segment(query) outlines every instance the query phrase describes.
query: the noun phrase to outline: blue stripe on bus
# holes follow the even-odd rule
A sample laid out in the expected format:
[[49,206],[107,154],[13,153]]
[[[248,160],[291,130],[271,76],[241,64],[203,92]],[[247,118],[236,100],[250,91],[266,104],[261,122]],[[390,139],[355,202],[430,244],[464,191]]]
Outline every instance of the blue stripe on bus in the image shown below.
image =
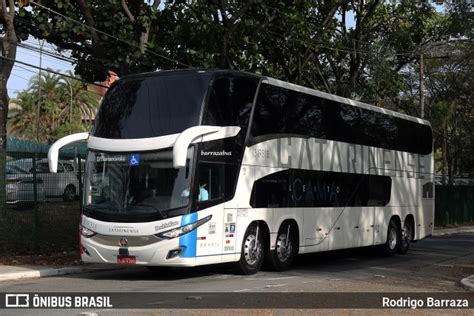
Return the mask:
[[[185,247],[184,252],[179,256],[185,258],[196,257],[197,232],[197,228],[186,234],[179,237],[179,247]],[[198,221],[198,216],[196,212],[188,214],[182,216],[181,226],[189,224]]]

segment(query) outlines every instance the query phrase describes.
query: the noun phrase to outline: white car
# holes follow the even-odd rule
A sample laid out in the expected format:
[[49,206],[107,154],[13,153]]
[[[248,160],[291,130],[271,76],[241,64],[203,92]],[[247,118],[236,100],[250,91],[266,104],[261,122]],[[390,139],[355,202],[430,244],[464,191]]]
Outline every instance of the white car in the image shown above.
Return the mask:
[[[27,204],[34,203],[34,182],[33,175],[22,169],[16,166],[12,166],[6,165],[6,203],[10,205],[16,205],[18,206]],[[45,202],[45,196],[43,182],[41,178],[37,177],[36,182],[37,197],[36,198],[38,202]]]
[[[45,197],[56,197],[61,196],[64,201],[72,201],[78,196],[79,190],[79,185],[78,174],[74,162],[66,160],[59,160],[57,173],[50,173],[47,159],[39,159],[36,163],[36,170],[37,176],[43,180]],[[34,173],[32,159],[22,159],[10,162],[7,164],[17,166],[31,173]]]

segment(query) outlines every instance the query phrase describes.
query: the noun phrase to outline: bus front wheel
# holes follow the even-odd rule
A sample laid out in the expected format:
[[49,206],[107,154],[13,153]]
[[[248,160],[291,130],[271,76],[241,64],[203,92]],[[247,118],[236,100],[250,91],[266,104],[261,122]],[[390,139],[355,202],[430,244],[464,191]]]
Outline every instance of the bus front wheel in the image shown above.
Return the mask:
[[290,222],[285,222],[279,229],[275,246],[275,250],[268,252],[265,259],[265,265],[269,268],[276,271],[283,271],[289,269],[297,252],[298,248],[296,231],[296,227],[293,227]]
[[384,254],[388,256],[392,256],[399,250],[401,241],[401,232],[399,226],[396,222],[396,221],[392,219],[389,223],[387,233],[387,239],[385,244],[384,244],[382,249]]
[[240,260],[236,264],[236,271],[240,274],[249,275],[257,273],[260,269],[262,265],[264,257],[263,256],[263,230],[258,228],[260,227],[256,224],[253,224],[248,227],[246,232],[242,243],[241,256]]

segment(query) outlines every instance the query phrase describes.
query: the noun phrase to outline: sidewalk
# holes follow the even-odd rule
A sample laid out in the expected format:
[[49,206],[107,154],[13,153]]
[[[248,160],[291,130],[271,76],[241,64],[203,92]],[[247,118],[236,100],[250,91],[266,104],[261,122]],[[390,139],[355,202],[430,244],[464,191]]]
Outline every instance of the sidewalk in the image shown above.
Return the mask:
[[457,226],[459,227],[447,228],[437,228],[435,227],[433,234],[433,236],[439,236],[455,234],[464,233],[474,233],[474,226]]
[[110,270],[119,269],[119,266],[88,264],[83,264],[85,265],[75,266],[56,267],[48,266],[30,266],[20,265],[16,266],[12,265],[0,265],[0,282],[5,281],[12,281],[45,277],[56,276],[70,274],[74,274],[92,272],[104,270]]
[[[11,281],[28,279],[73,274],[92,272],[103,270],[111,270],[120,269],[122,266],[93,264],[83,264],[85,265],[73,266],[44,266],[22,265],[0,265],[0,282],[5,281]],[[433,236],[439,236],[463,233],[474,233],[474,226],[461,226],[453,228],[439,228],[434,230]],[[474,275],[462,279],[461,284],[468,290],[474,291]]]

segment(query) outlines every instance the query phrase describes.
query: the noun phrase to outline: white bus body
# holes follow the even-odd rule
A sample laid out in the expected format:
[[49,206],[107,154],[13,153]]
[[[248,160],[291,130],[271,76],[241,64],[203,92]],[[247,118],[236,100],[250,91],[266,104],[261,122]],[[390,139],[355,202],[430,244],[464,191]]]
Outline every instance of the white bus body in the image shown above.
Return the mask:
[[[187,267],[235,261],[240,272],[250,274],[258,271],[263,262],[277,270],[287,269],[296,254],[369,246],[381,245],[387,254],[406,253],[410,241],[422,239],[432,234],[434,219],[433,156],[431,149],[431,130],[427,122],[413,117],[276,80],[238,72],[220,71],[185,71],[133,76],[119,81],[108,93],[112,97],[122,82],[140,83],[142,88],[151,77],[181,83],[191,74],[208,78],[201,86],[205,88],[196,102],[203,107],[189,111],[200,117],[193,122],[172,126],[175,119],[187,114],[186,105],[176,106],[179,115],[167,114],[175,108],[175,104],[158,113],[161,121],[155,124],[171,124],[161,132],[154,131],[153,112],[142,113],[126,104],[142,102],[140,89],[118,110],[128,112],[111,124],[106,107],[116,107],[105,97],[92,134],[69,138],[73,140],[87,139],[90,152],[87,161],[80,243],[83,262],[134,264],[153,266]],[[56,163],[58,146],[53,146],[50,155],[51,167]],[[157,87],[157,94],[170,93]],[[190,88],[186,86],[179,94],[186,94]],[[179,99],[181,95],[171,98],[173,104]],[[147,112],[151,103],[152,97],[148,96]],[[227,115],[226,111],[234,111],[235,115]],[[175,133],[160,135],[169,130]]]

